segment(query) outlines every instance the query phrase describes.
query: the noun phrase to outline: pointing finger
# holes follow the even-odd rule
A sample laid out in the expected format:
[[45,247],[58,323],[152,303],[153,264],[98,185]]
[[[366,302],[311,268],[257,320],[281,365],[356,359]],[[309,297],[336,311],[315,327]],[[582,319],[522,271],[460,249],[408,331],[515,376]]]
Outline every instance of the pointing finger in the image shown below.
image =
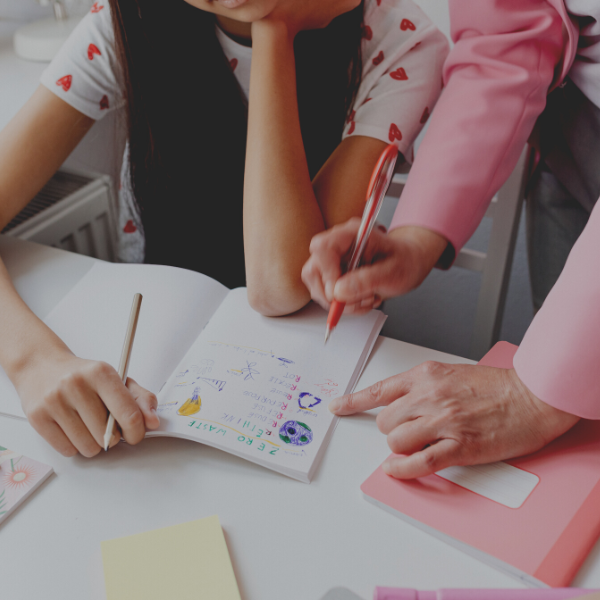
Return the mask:
[[410,391],[410,387],[401,375],[397,375],[378,382],[362,391],[343,396],[332,401],[329,406],[330,411],[337,415],[349,415],[389,404],[398,398],[405,395]]

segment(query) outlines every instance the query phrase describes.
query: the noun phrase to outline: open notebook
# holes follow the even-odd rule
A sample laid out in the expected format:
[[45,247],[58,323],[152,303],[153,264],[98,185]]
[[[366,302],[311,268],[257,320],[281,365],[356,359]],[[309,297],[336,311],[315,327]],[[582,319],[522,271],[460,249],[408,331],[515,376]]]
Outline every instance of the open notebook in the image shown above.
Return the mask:
[[[67,344],[76,355],[116,365],[119,359],[134,292],[143,293],[143,301],[128,375],[159,396],[160,429],[147,435],[180,437],[208,444],[303,481],[309,481],[327,444],[337,421],[326,408],[330,400],[352,390],[365,364],[385,319],[382,313],[375,311],[358,318],[344,318],[327,344],[323,344],[326,312],[312,304],[290,317],[265,318],[249,307],[245,288],[230,290],[204,275],[172,267],[145,265],[122,265],[98,262],[65,297],[47,317],[46,322]],[[4,399],[0,411],[23,416],[14,388]]]

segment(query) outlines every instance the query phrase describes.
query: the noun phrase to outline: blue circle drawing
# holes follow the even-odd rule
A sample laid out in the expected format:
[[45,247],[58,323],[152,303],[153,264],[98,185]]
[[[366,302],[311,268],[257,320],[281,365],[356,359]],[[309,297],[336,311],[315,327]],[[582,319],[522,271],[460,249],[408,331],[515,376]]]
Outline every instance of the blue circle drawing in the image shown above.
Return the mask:
[[307,425],[301,422],[291,420],[284,423],[279,430],[279,436],[282,441],[288,444],[299,446],[302,446],[310,443],[313,438],[313,432]]
[[[301,409],[309,409],[321,403],[322,401],[320,398],[316,397],[311,394],[307,392],[303,392],[299,394],[298,404]],[[307,406],[303,406],[303,399],[306,398],[305,402],[309,405]],[[311,403],[310,400],[312,397],[313,401]]]

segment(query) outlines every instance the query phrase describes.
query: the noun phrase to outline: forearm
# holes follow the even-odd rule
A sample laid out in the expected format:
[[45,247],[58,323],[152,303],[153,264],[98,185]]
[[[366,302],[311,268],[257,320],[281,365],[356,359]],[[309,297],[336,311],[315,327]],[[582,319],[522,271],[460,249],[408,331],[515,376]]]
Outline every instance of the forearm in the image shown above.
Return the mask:
[[392,223],[392,228],[407,225],[426,227],[446,237],[458,251],[470,237],[484,215],[490,200],[511,173],[538,116],[544,108],[547,92],[553,80],[555,67],[560,62],[564,46],[561,17],[551,5],[537,0],[524,0],[517,5],[507,0],[477,2],[476,11],[468,0],[452,0],[450,4],[453,35],[456,44],[449,56],[444,69],[446,87],[432,117],[429,129],[420,148]]
[[[24,207],[64,161],[90,128],[94,122],[40,85],[31,98],[0,133],[0,230]],[[40,358],[68,350],[59,338],[35,316],[15,290],[5,267],[0,258],[0,358],[0,363],[14,383],[26,368]]]
[[573,248],[558,280],[531,324],[514,358],[516,372],[525,385],[539,398],[553,407],[587,419],[600,419],[600,378],[597,371],[600,360],[600,278],[597,273],[600,250],[600,203],[592,211],[587,225]]
[[0,258],[0,305],[2,309],[0,313],[0,363],[13,383],[17,384],[21,374],[44,356],[55,356],[59,353],[71,354],[69,349],[29,308],[18,294],[14,287],[4,264]]
[[282,23],[258,22],[253,25],[253,54],[250,89],[248,136],[244,191],[244,237],[248,291],[253,306],[263,314],[272,315],[285,314],[299,309],[311,299],[301,279],[301,270],[309,255],[309,244],[313,236],[324,229],[324,222],[311,183],[301,135],[297,102],[293,40]]
[[0,231],[28,203],[62,164],[95,122],[81,113],[40,85],[31,97],[0,133]]

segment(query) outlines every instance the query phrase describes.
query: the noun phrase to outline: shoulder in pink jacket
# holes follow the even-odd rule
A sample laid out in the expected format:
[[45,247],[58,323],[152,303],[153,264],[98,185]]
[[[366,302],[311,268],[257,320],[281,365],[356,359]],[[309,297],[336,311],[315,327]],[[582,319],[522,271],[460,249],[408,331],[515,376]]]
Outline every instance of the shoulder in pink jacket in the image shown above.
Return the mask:
[[[537,118],[544,108],[548,91],[566,76],[576,53],[578,32],[576,23],[571,21],[562,0],[449,0],[452,34],[455,44],[444,67],[445,90],[438,103],[392,222],[392,229],[405,225],[419,225],[446,236],[457,252],[470,237],[482,218],[491,199],[512,171]],[[536,396],[555,407],[586,418],[600,419],[600,270],[600,206],[596,206],[587,226],[572,252],[563,273],[530,327],[515,357],[514,364],[520,378]]]

